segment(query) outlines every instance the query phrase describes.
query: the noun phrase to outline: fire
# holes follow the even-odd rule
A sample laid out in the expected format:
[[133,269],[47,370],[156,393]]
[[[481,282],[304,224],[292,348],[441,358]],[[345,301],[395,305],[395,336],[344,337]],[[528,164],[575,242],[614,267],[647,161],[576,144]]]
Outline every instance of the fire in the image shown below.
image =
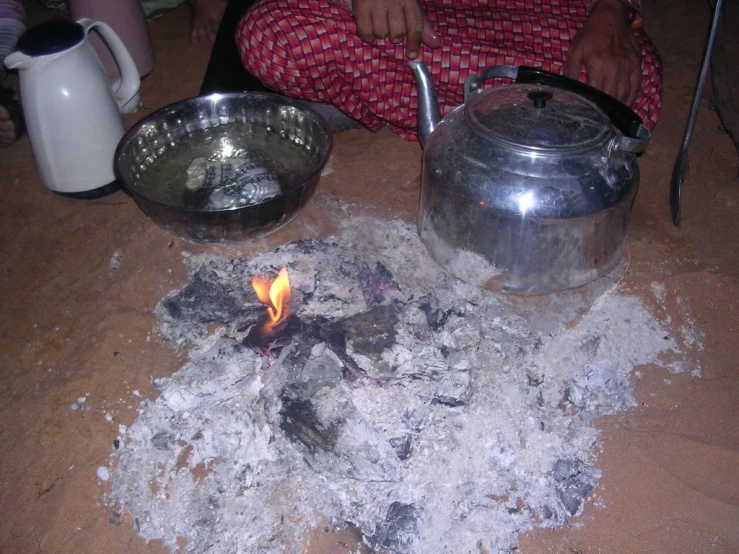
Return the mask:
[[287,319],[289,302],[291,297],[291,293],[287,267],[283,267],[276,278],[272,282],[267,278],[258,276],[252,277],[252,285],[260,301],[267,306],[267,311],[268,321],[262,326],[261,331],[266,334],[271,334],[275,332],[275,328]]

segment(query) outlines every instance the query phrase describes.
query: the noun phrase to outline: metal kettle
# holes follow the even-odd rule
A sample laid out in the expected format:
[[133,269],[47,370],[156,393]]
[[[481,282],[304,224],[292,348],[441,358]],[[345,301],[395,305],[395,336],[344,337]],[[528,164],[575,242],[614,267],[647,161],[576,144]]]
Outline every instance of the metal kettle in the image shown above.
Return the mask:
[[[121,40],[107,24],[86,19],[75,22],[62,20],[45,22],[30,29],[18,39],[17,50],[5,59],[7,68],[19,70],[20,93],[30,142],[42,182],[51,190],[64,195],[82,198],[97,197],[118,189],[113,170],[114,155],[117,145],[124,133],[124,125],[119,111],[139,92],[140,78],[134,61]],[[121,83],[113,88],[88,37],[93,28],[98,30],[110,48],[121,70]]]
[[[418,85],[418,134],[424,148],[420,210],[418,222],[419,235],[434,259],[451,274],[476,286],[518,294],[543,294],[579,287],[611,272],[622,257],[630,215],[639,185],[639,170],[635,155],[646,148],[651,134],[632,110],[613,98],[578,81],[541,70],[523,67],[498,66],[486,69],[480,76],[469,77],[465,83],[465,102],[442,119],[428,70],[422,61],[408,62]],[[515,83],[482,91],[482,82],[492,78],[512,79]]]

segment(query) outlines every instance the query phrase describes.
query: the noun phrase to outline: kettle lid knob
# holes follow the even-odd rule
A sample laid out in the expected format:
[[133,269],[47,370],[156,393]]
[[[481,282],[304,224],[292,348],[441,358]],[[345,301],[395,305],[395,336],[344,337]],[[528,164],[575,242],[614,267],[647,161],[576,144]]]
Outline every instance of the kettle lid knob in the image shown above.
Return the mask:
[[535,109],[541,109],[545,108],[548,101],[553,98],[553,94],[550,92],[538,90],[536,91],[532,91],[527,94],[527,97],[533,102]]
[[37,25],[31,28],[19,38],[16,47],[22,53],[33,57],[53,54],[62,52],[80,43],[85,37],[85,30],[80,24],[65,20],[52,20]]

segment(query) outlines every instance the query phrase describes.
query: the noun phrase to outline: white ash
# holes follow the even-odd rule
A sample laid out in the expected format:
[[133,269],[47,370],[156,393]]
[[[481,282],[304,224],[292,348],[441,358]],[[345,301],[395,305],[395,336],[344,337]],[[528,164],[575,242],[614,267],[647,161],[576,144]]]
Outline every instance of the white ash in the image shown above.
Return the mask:
[[502,271],[481,255],[471,251],[453,248],[435,232],[433,225],[428,224],[423,227],[421,235],[426,243],[430,245],[430,250],[435,252],[436,261],[459,279],[476,286],[483,287],[489,282],[500,278]]
[[104,482],[108,481],[110,478],[110,472],[108,468],[103,466],[101,466],[97,468],[96,474],[99,479]]
[[[207,260],[183,290],[162,301],[156,310],[162,332],[175,344],[192,344],[192,360],[173,376],[156,381],[160,396],[143,402],[136,421],[122,432],[112,457],[110,502],[115,511],[132,513],[145,540],[159,539],[175,552],[178,538],[186,540],[185,552],[286,554],[300,550],[310,528],[322,521],[355,526],[381,551],[412,553],[508,552],[516,548],[518,534],[537,526],[555,526],[579,515],[601,472],[595,467],[593,418],[633,406],[631,371],[638,366],[657,363],[664,352],[680,353],[675,342],[637,298],[618,295],[611,280],[545,299],[522,299],[487,292],[448,276],[429,258],[414,229],[397,222],[355,217],[330,242],[302,241],[248,260]],[[286,264],[293,292],[291,311],[313,330],[301,332],[272,356],[260,356],[242,342],[264,308],[250,289],[252,275],[275,274]],[[207,336],[214,322],[222,326],[217,336]]]
[[123,249],[120,248],[115,250],[113,254],[109,263],[109,268],[114,271],[120,269],[121,264],[124,253]]

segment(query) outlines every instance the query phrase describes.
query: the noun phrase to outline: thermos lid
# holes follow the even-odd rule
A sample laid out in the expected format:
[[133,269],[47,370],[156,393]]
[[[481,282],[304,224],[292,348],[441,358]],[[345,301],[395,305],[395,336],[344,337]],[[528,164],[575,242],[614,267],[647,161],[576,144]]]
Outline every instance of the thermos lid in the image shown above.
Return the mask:
[[25,55],[34,57],[58,53],[66,50],[78,44],[84,39],[85,33],[83,27],[77,23],[66,20],[53,20],[42,23],[31,28],[19,38],[16,48]]

